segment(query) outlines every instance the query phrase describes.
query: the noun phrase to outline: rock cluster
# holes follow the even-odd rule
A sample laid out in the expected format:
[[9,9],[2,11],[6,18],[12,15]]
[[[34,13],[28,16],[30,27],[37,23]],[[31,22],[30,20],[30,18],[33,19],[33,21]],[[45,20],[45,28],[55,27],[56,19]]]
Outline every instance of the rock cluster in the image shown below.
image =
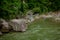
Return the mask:
[[0,35],[2,35],[2,33],[10,32],[11,30],[24,32],[25,31],[27,30],[27,21],[24,19],[13,19],[8,22],[6,20],[2,19],[0,19]]
[[9,32],[11,30],[18,31],[22,31],[22,32],[26,31],[28,27],[27,28],[27,23],[31,23],[32,22],[36,19],[39,19],[39,14],[37,13],[38,14],[35,13],[34,15],[32,11],[28,11],[26,16],[24,17],[26,18],[20,18],[16,17],[16,19],[12,19],[7,22],[6,20],[2,19],[0,19],[0,34],[1,36],[3,32]]

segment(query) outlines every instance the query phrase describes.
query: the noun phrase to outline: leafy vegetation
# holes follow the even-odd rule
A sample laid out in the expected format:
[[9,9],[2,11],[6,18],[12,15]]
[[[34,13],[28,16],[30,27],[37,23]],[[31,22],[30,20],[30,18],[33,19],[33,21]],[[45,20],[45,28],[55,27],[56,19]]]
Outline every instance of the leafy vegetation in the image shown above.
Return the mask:
[[18,13],[20,7],[21,9],[21,3],[20,2],[22,1],[18,0],[0,0],[1,4],[0,5],[0,17],[3,18],[7,19],[10,18],[14,18]]
[[60,0],[0,0],[0,4],[1,2],[0,7],[0,18],[9,19],[15,18],[17,15],[22,16],[20,15],[25,15],[28,10],[33,10],[33,12],[37,12],[41,14],[41,13],[50,12],[48,11],[53,11],[60,10]]

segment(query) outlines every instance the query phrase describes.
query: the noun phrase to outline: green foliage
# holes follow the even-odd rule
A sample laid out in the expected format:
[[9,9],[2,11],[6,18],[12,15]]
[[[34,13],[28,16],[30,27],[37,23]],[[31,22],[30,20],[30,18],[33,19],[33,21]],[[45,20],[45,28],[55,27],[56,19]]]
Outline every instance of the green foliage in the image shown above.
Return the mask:
[[[40,13],[49,12],[50,11],[60,10],[60,8],[59,9],[60,5],[59,4],[60,4],[60,0],[25,0],[28,5],[29,9],[34,9],[34,8],[37,8],[37,7],[40,8],[37,10],[40,11]],[[39,10],[40,9],[40,10]]]
[[18,11],[20,10],[18,10],[21,5],[20,0],[1,0],[0,3],[1,1],[0,10],[0,19],[1,17],[7,19],[14,18],[17,13],[18,15]]
[[36,7],[38,8],[33,8],[33,12],[36,13],[40,13],[40,8]]
[[[0,18],[9,19],[15,18],[17,15],[20,16],[25,15],[28,10],[33,10],[33,12],[45,13],[46,12],[53,11],[60,10],[60,0],[0,0]],[[24,2],[23,3],[23,1],[24,1]]]

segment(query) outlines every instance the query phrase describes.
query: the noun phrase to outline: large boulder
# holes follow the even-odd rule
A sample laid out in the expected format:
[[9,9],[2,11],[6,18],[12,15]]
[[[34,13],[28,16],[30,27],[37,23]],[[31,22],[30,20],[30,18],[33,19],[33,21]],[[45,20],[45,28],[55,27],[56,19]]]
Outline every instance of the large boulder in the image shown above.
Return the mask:
[[0,19],[1,24],[0,22],[0,28],[1,32],[9,32],[9,26],[8,21],[7,23],[4,19]]
[[11,25],[14,31],[26,31],[27,27],[27,24],[25,23],[27,23],[25,19],[14,19],[10,21],[10,25]]

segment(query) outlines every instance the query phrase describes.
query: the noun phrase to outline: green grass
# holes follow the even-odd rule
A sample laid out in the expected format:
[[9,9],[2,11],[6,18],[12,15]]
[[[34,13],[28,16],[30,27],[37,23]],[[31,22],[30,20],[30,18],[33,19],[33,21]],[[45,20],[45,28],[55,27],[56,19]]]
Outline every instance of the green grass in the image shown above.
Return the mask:
[[60,23],[58,22],[52,21],[48,19],[44,20],[42,19],[38,19],[40,20],[35,20],[35,21],[28,25],[28,28],[26,32],[21,32],[23,33],[19,32],[11,32],[7,34],[4,34],[4,35],[0,37],[0,40],[60,40]]

